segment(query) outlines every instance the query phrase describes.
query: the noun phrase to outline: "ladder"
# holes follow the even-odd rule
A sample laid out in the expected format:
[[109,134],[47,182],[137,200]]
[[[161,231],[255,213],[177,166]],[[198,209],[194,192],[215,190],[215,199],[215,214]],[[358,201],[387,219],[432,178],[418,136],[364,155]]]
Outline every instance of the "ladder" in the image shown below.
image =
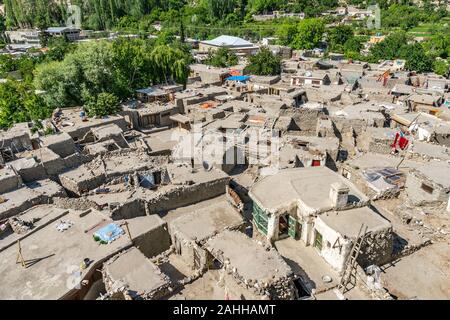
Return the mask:
[[338,286],[338,290],[343,293],[348,292],[348,285],[351,284],[355,285],[356,283],[357,259],[360,253],[362,245],[363,245],[367,235],[367,231],[368,227],[362,224],[358,233],[358,236],[353,244],[352,249],[346,260],[344,266],[344,270],[340,282]]

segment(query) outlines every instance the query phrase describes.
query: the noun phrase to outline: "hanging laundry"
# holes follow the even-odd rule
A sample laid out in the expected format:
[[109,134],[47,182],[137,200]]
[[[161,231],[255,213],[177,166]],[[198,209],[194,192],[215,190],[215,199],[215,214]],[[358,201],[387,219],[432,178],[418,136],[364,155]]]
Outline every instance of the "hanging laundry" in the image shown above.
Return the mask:
[[407,147],[409,143],[409,140],[403,136],[401,136],[399,140],[399,143],[398,144],[401,150],[405,150]]
[[395,139],[392,145],[390,146],[393,148],[393,152],[397,152],[398,151],[397,149],[405,150],[407,147],[409,143],[409,140],[406,138],[404,133],[402,132],[397,132],[395,136]]

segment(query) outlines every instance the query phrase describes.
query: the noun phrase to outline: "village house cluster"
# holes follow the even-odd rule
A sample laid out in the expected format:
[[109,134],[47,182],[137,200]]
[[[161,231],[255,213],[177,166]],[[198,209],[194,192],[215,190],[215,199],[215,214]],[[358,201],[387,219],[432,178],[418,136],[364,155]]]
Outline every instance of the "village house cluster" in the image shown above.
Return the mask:
[[[450,81],[434,74],[418,74],[403,70],[404,61],[387,61],[377,64],[348,61],[337,55],[329,59],[311,57],[308,53],[270,45],[271,50],[282,57],[283,72],[276,76],[258,76],[243,73],[248,57],[259,50],[259,45],[232,36],[223,36],[201,43],[193,53],[197,63],[192,66],[187,86],[171,83],[136,90],[135,99],[123,103],[121,113],[100,118],[86,117],[81,108],[59,108],[42,124],[56,132],[51,135],[32,132],[28,123],[19,123],[0,134],[0,272],[2,279],[0,298],[11,299],[375,299],[449,298],[448,264],[450,233]],[[230,68],[215,68],[201,63],[209,51],[225,46],[239,54],[239,64]]]

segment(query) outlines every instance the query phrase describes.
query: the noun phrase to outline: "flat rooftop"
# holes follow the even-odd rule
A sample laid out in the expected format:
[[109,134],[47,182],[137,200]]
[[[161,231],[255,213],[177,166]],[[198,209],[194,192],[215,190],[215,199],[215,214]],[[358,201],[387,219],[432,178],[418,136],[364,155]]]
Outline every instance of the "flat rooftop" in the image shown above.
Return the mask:
[[237,273],[243,278],[247,280],[256,280],[260,282],[271,283],[275,283],[285,277],[292,275],[292,271],[275,249],[268,251],[254,240],[242,233],[237,231],[232,231],[226,230],[207,241],[206,245],[208,249],[217,252],[221,251],[220,255],[223,260],[228,260],[231,266],[235,268]]
[[85,122],[80,116],[81,108],[68,108],[62,110],[58,123],[54,119],[53,121],[58,129],[62,132],[65,132],[72,136],[73,133],[80,129],[88,130],[90,128],[104,125],[112,123],[117,123],[122,122],[125,126],[125,121],[123,117],[119,115],[110,115],[102,118],[90,117]]
[[443,162],[432,162],[415,169],[427,178],[440,185],[444,188],[450,188],[450,164]]
[[[364,169],[386,167],[397,167],[401,160],[401,158],[399,157],[387,154],[369,153],[365,153],[360,156],[354,159],[348,161],[346,164],[356,169]],[[406,159],[400,164],[399,169],[406,169],[415,168],[423,165],[423,163],[411,160]]]
[[80,274],[82,278],[93,269],[98,267],[98,263],[111,257],[115,254],[131,245],[129,238],[124,234],[110,244],[101,245],[93,239],[93,233],[102,226],[108,223],[108,216],[94,210],[80,218],[80,211],[70,211],[58,220],[70,221],[74,224],[64,232],[57,231],[56,222],[50,223],[38,231],[21,240],[22,253],[28,268],[23,268],[20,264],[16,264],[17,246],[13,245],[0,253],[0,274],[4,275],[0,289],[0,299],[59,299],[72,291],[74,284],[74,271],[77,271],[84,258],[93,260],[92,264]]
[[241,225],[244,221],[242,217],[225,199],[214,203],[207,207],[195,210],[192,210],[192,206],[184,208],[187,213],[171,222],[170,223],[171,228],[185,235],[187,239],[202,241],[227,228],[232,228]]
[[133,247],[132,248],[109,261],[106,262],[104,268],[111,280],[116,281],[121,281],[128,285],[128,289],[133,292],[139,293],[140,295],[149,293],[167,285],[169,280],[164,276],[159,268],[142,254],[137,248]]
[[250,191],[251,196],[266,210],[273,212],[280,208],[288,206],[294,202],[299,201],[314,211],[325,211],[333,208],[329,196],[330,188],[333,183],[342,183],[349,187],[349,202],[367,202],[368,198],[358,190],[356,186],[340,175],[325,167],[308,167],[306,168],[297,168],[280,170],[278,173],[266,177],[254,184]]
[[361,208],[359,208],[341,211],[336,212],[336,211],[325,213],[319,216],[318,219],[320,219],[332,229],[344,236],[351,238],[356,238],[363,223],[365,227],[367,226],[369,232],[374,232],[385,229],[390,228],[391,226],[390,222],[366,206]]

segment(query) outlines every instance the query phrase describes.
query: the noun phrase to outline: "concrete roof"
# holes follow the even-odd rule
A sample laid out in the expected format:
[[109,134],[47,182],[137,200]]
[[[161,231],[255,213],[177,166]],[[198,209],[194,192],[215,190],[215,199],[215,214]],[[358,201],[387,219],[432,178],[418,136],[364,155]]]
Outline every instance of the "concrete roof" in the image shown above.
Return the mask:
[[113,123],[106,125],[100,127],[92,128],[92,131],[95,136],[100,140],[113,136],[120,135],[124,132],[123,131],[120,127]]
[[71,211],[60,219],[73,222],[72,227],[62,233],[55,228],[56,223],[50,223],[38,231],[21,240],[22,252],[25,260],[32,264],[26,269],[16,264],[17,246],[12,246],[0,253],[0,274],[8,276],[2,277],[2,284],[0,288],[0,298],[5,299],[59,299],[71,292],[76,280],[74,273],[79,267],[84,258],[89,258],[94,261],[87,269],[82,271],[81,278],[99,266],[98,263],[131,245],[129,238],[125,234],[110,244],[100,245],[94,240],[92,234],[95,229],[86,233],[84,232],[99,223],[104,219],[108,220],[106,216],[97,211],[93,211],[82,217],[75,211]]
[[416,170],[423,175],[434,182],[441,185],[445,188],[450,188],[450,164],[443,162],[432,162],[434,163],[429,163],[418,168]]
[[420,141],[414,141],[414,142],[409,150],[410,152],[435,159],[450,160],[450,148],[445,146],[438,145]]
[[338,138],[334,137],[326,137],[306,136],[288,135],[284,135],[285,139],[288,141],[304,141],[309,143],[308,146],[311,149],[327,151],[334,151],[339,149],[339,147],[340,143]]
[[264,178],[254,184],[250,191],[251,197],[259,203],[262,207],[270,212],[274,212],[278,209],[300,200],[304,205],[314,211],[326,211],[331,209],[332,207],[329,197],[330,188],[333,183],[340,182],[348,186],[350,190],[349,197],[349,202],[367,202],[368,198],[362,193],[349,181],[340,175],[325,167],[310,167],[306,168],[297,168],[281,170],[275,174]]
[[63,109],[60,123],[53,120],[53,122],[61,132],[66,132],[72,137],[82,138],[91,128],[101,126],[112,123],[118,124],[124,128],[127,126],[126,122],[123,116],[117,115],[111,115],[101,118],[89,117],[86,122],[82,120],[79,114],[81,110],[80,108],[73,108],[69,109]]
[[122,281],[128,285],[128,289],[134,292],[141,294],[149,293],[162,287],[168,284],[168,280],[163,275],[159,268],[142,254],[137,248],[133,247],[124,253],[105,263],[105,269],[109,277],[114,281]]
[[332,229],[344,236],[352,238],[356,238],[362,224],[368,227],[368,231],[378,231],[392,227],[389,221],[379,215],[368,207],[363,207],[361,208],[353,209],[335,212],[335,211],[323,214],[317,218],[321,220]]
[[[374,168],[385,167],[395,167],[401,162],[401,158],[394,156],[386,154],[370,153],[365,153],[360,156],[354,159],[348,161],[347,164],[355,168],[362,169]],[[422,163],[406,159],[400,165],[399,169],[406,168],[414,168],[418,167],[422,165]]]
[[59,133],[41,137],[40,138],[44,146],[47,146],[55,144],[69,141],[73,141],[71,136],[68,134],[64,132]]
[[256,241],[249,238],[243,233],[236,231],[230,231],[226,230],[207,241],[206,247],[215,252],[222,251],[221,258],[229,261],[231,266],[235,268],[237,273],[246,280],[256,280],[268,283],[274,283],[283,278],[292,274],[292,270],[284,261],[276,250],[266,251],[264,247],[258,244]]
[[171,222],[169,227],[185,235],[187,239],[201,241],[206,239],[223,230],[228,227],[232,228],[241,225],[244,221],[242,217],[227,201],[223,200],[224,201],[217,202],[207,207],[192,211],[191,213],[187,213]]

